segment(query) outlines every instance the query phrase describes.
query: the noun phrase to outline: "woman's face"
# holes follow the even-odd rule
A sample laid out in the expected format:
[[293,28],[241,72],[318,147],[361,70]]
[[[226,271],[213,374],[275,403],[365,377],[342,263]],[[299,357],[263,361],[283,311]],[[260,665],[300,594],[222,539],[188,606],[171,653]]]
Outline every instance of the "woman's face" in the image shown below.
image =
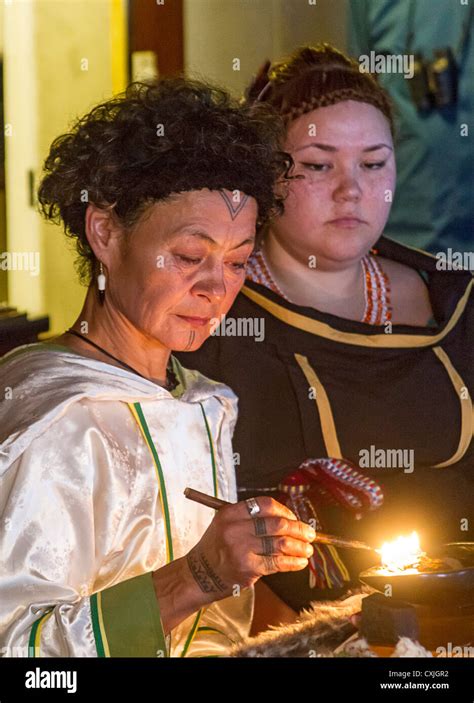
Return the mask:
[[355,101],[344,101],[334,105],[317,109],[300,117],[291,123],[287,135],[285,150],[291,153],[295,162],[294,174],[304,177],[293,181],[289,187],[284,214],[272,224],[272,231],[283,247],[301,260],[307,261],[308,256],[315,254],[318,268],[332,270],[361,258],[379,238],[388,217],[395,186],[396,172],[392,138],[388,121],[380,110],[369,104]]
[[114,311],[148,337],[169,349],[191,351],[199,348],[213,329],[212,320],[227,313],[244,281],[246,262],[254,246],[257,211],[257,202],[239,191],[212,191],[205,189],[177,194],[164,201],[152,204],[131,232],[111,237],[105,251],[101,251],[99,257],[106,267],[107,283],[106,304],[114,306]]

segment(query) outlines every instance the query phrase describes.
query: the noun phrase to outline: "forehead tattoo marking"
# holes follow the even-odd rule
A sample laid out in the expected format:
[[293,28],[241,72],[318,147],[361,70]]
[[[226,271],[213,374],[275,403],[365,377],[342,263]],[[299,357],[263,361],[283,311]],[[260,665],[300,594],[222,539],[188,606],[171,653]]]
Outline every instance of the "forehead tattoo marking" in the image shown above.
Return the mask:
[[249,197],[248,195],[242,194],[237,203],[231,198],[228,195],[225,191],[219,191],[219,193],[223,199],[228,209],[233,221],[237,217],[245,205]]

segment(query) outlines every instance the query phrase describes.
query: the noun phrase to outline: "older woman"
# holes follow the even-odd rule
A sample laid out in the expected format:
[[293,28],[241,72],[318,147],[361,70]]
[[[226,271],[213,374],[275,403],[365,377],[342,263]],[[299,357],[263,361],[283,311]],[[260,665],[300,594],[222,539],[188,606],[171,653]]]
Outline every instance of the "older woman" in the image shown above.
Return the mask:
[[[472,274],[465,270],[444,270],[434,257],[382,236],[393,198],[396,177],[393,118],[389,98],[372,76],[335,49],[326,46],[301,48],[252,85],[249,98],[271,104],[287,122],[284,147],[296,162],[283,213],[271,219],[247,265],[247,282],[221,327],[196,353],[179,355],[183,363],[229,385],[239,396],[239,416],[233,445],[238,457],[237,480],[242,495],[279,495],[325,530],[377,544],[416,529],[424,546],[437,541],[461,541],[473,536],[474,498],[472,434],[473,340]],[[265,581],[295,610],[318,598],[331,598],[343,592],[363,565],[355,553],[325,547],[317,548],[307,570],[271,576]],[[258,320],[259,336],[252,335],[233,335],[230,319]]]
[[48,218],[61,218],[67,234],[76,241],[81,277],[89,286],[82,311],[70,329],[51,343],[30,344],[8,354],[0,365],[2,387],[0,476],[1,552],[0,642],[4,654],[55,656],[170,656],[225,654],[231,643],[247,635],[252,614],[253,585],[263,574],[306,567],[314,532],[289,510],[270,498],[227,506],[214,515],[208,507],[187,501],[183,494],[186,485],[235,503],[236,493],[231,441],[237,410],[236,397],[228,387],[182,367],[170,351],[197,349],[209,333],[209,320],[227,312],[243,282],[245,262],[254,247],[255,229],[279,204],[273,193],[274,180],[283,174],[284,163],[276,150],[278,129],[263,110],[249,111],[233,102],[224,92],[200,83],[171,78],[152,86],[133,84],[126,94],[96,107],[52,145],[38,197]]

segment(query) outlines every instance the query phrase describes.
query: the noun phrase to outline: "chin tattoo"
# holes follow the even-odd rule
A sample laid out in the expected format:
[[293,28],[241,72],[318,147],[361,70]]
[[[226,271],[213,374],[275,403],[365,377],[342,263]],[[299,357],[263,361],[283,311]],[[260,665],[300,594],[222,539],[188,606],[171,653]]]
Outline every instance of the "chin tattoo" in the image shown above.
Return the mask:
[[192,346],[194,342],[195,338],[195,332],[190,330],[188,342],[184,350],[184,351],[188,351]]

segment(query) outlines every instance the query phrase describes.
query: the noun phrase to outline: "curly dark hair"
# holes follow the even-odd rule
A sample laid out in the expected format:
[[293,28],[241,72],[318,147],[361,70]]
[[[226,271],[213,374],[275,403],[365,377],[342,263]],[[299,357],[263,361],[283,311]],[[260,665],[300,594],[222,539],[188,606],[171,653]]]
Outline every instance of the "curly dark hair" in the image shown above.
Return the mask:
[[133,83],[120,95],[98,105],[76,122],[71,131],[56,138],[44,163],[45,174],[39,186],[38,195],[41,212],[49,220],[63,223],[66,235],[74,239],[78,256],[76,266],[81,282],[87,285],[97,269],[97,262],[86,237],[85,216],[89,201],[102,208],[113,206],[114,214],[125,228],[132,227],[151,204],[176,193],[207,188],[213,190],[240,190],[258,201],[258,229],[272,216],[282,211],[282,198],[275,193],[274,184],[286,176],[291,166],[291,157],[280,150],[283,134],[282,122],[269,106],[246,106],[233,99],[224,89],[206,82],[179,76],[160,80],[154,83]]

